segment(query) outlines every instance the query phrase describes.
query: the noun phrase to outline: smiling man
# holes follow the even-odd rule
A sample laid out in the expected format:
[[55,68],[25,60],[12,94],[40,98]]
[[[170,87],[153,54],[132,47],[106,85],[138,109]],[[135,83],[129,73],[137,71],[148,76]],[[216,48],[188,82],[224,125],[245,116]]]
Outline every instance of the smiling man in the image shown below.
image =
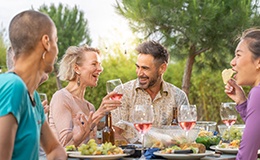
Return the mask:
[[154,41],[148,41],[139,45],[136,49],[138,55],[136,65],[136,69],[137,79],[126,82],[120,90],[123,89],[122,108],[112,111],[113,117],[113,123],[115,127],[121,135],[117,137],[124,136],[131,144],[137,140],[136,130],[132,127],[117,123],[121,119],[126,121],[133,122],[132,112],[135,104],[148,104],[153,106],[154,112],[154,119],[153,126],[170,125],[172,121],[173,115],[173,109],[183,104],[188,104],[188,99],[184,91],[173,85],[163,80],[163,76],[168,66],[169,54],[166,48],[160,44]]

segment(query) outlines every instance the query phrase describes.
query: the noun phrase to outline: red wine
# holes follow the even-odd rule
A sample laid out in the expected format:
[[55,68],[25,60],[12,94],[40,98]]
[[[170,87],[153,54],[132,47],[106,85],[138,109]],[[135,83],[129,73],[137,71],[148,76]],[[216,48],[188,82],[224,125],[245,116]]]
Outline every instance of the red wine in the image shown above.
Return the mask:
[[118,94],[115,94],[112,96],[111,97],[112,100],[121,100],[121,99],[123,96],[123,94],[122,94],[116,93]]
[[151,121],[149,124],[149,122],[147,123],[134,123],[134,125],[138,132],[141,132],[139,133],[144,134],[149,131],[152,126],[152,125]]
[[228,127],[229,126],[233,125],[236,121],[236,119],[224,119],[222,120],[224,124],[225,123]]
[[179,122],[180,127],[185,130],[188,131],[190,130],[195,126],[196,122],[197,121],[185,121],[183,122]]

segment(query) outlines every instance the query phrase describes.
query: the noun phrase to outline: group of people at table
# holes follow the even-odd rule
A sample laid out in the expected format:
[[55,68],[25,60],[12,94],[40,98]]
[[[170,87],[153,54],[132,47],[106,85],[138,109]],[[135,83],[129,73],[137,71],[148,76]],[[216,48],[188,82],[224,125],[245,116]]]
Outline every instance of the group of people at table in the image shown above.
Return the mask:
[[[118,109],[120,107],[122,119],[132,122],[132,112],[134,104],[149,104],[153,105],[155,116],[153,126],[170,125],[173,115],[173,108],[189,102],[185,92],[173,85],[163,80],[163,75],[168,66],[169,56],[168,50],[156,41],[146,41],[137,46],[136,50],[138,54],[136,64],[136,71],[137,79],[124,83],[124,94],[122,100],[113,100],[109,98],[117,92],[111,92],[103,98],[100,106],[96,110],[92,103],[84,98],[86,87],[96,87],[99,76],[103,70],[99,50],[86,45],[78,46],[70,46],[59,63],[59,78],[69,82],[66,87],[55,92],[50,101],[49,123],[46,122],[43,106],[36,90],[41,83],[48,79],[48,73],[52,72],[57,58],[58,50],[57,44],[58,40],[56,26],[49,16],[38,11],[28,10],[16,15],[11,21],[9,27],[9,36],[11,44],[10,52],[15,55],[8,58],[13,64],[9,71],[0,75],[0,159],[39,159],[39,150],[41,146],[44,150],[47,159],[68,159],[64,147],[68,145],[78,146],[86,142],[91,138],[96,138],[97,124],[107,112],[111,111],[116,131],[116,138],[128,141],[136,137],[135,132],[131,127],[122,124],[116,125],[119,120]],[[237,104],[236,108],[245,122],[246,125],[238,153],[236,159],[243,160],[252,160],[257,159],[257,152],[260,147],[260,115],[260,44],[260,29],[252,28],[243,32],[235,51],[235,56],[230,63],[236,75],[225,85],[225,93]],[[251,86],[252,88],[248,96],[246,96],[241,86]]]

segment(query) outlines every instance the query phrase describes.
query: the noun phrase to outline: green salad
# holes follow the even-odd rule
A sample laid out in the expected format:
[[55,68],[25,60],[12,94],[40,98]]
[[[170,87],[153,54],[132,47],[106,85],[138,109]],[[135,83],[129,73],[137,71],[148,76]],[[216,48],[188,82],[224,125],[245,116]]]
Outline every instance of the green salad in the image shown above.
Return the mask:
[[219,144],[219,143],[221,139],[221,137],[217,135],[212,135],[214,134],[210,131],[201,130],[198,135],[198,136],[195,141],[197,142],[195,143],[201,143],[205,145],[206,149],[210,149],[210,146]]

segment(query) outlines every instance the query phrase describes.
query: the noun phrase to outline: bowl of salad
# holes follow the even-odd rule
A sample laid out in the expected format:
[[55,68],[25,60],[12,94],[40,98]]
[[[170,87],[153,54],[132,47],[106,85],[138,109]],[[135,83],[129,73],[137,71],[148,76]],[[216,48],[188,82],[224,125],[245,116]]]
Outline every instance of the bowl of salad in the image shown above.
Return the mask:
[[243,124],[235,124],[231,126],[230,131],[228,131],[228,127],[226,125],[222,124],[220,125],[218,125],[218,130],[222,138],[222,140],[231,140],[229,141],[236,140],[241,140],[243,133],[243,129],[244,131],[245,125]]

